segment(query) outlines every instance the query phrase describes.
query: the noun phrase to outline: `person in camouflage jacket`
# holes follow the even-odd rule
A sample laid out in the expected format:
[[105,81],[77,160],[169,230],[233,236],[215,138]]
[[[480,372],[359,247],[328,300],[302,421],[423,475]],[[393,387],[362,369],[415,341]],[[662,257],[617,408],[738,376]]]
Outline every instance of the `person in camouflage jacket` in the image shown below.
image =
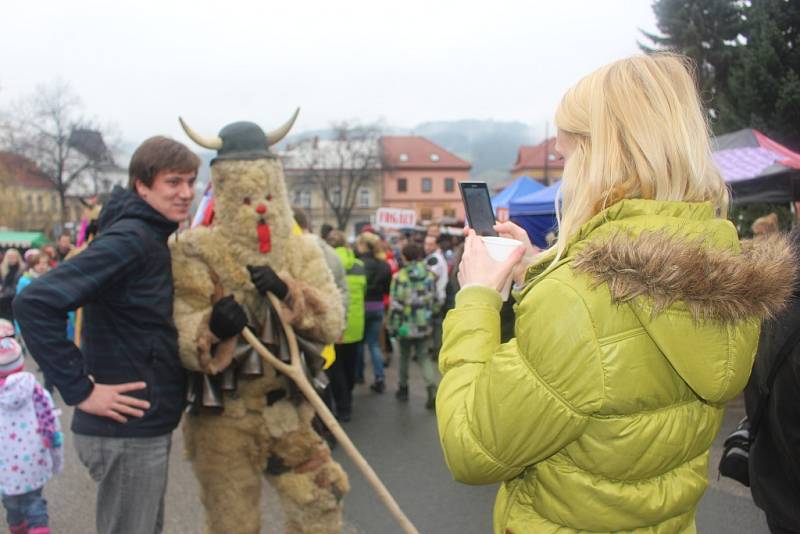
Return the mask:
[[413,242],[403,247],[402,254],[406,264],[397,274],[391,283],[390,294],[391,300],[388,324],[389,331],[399,339],[401,356],[399,374],[399,385],[396,396],[399,401],[408,401],[408,367],[412,349],[421,368],[426,385],[428,396],[426,408],[433,410],[437,388],[435,372],[429,351],[432,335],[432,316],[436,312],[437,302],[435,290],[435,276],[424,265],[424,252],[421,246]]

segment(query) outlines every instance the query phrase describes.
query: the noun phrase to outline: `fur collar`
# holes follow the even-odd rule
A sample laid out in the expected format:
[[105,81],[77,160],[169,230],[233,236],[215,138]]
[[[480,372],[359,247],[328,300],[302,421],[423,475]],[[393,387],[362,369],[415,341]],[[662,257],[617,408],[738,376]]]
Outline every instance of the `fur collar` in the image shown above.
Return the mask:
[[576,255],[572,267],[577,272],[587,274],[595,280],[594,287],[607,283],[614,302],[627,302],[639,297],[649,298],[652,303],[652,315],[657,315],[678,302],[683,302],[695,320],[716,320],[727,323],[754,317],[761,319],[774,317],[786,304],[794,289],[799,258],[794,254],[788,241],[780,235],[743,241],[741,255],[728,250],[713,250],[701,240],[688,240],[663,231],[644,231],[635,237],[625,232],[617,232],[607,239],[592,240]]

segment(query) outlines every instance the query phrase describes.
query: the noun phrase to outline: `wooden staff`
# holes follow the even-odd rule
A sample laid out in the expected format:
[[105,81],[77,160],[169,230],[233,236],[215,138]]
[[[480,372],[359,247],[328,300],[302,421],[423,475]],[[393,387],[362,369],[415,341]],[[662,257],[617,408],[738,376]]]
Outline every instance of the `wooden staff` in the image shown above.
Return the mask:
[[267,362],[294,381],[314,408],[317,413],[368,481],[404,531],[409,534],[419,534],[417,530],[408,518],[367,461],[360,453],[309,381],[302,366],[298,344],[292,326],[284,319],[280,301],[271,293],[267,293],[270,301],[277,312],[286,335],[291,357],[291,364],[285,363],[270,352],[248,328],[243,329],[242,336],[259,354]]

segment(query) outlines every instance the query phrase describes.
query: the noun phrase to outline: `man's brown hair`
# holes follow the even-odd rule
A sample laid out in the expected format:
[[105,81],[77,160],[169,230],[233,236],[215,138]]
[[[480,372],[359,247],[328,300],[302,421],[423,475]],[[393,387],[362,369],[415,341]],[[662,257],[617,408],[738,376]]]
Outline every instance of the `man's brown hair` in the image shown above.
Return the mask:
[[345,235],[342,231],[338,230],[332,230],[328,235],[326,239],[329,245],[335,248],[339,247],[343,247],[347,244]]
[[404,245],[401,251],[402,255],[408,262],[412,262],[422,260],[424,257],[424,251],[422,247],[418,244],[413,242]]
[[135,182],[139,179],[147,188],[151,188],[155,177],[160,171],[189,172],[196,171],[201,162],[198,156],[192,152],[184,144],[162,136],[155,136],[146,140],[137,148],[132,157],[129,167],[129,189],[135,192]]

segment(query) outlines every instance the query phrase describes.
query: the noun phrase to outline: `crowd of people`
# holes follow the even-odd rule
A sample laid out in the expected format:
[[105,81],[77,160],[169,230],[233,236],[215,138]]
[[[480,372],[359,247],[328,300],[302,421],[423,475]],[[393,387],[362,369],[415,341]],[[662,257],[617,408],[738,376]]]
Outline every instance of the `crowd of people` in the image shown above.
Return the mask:
[[[774,534],[800,532],[797,387],[800,375],[797,335],[798,230],[789,238],[777,232],[777,217],[767,216],[754,224],[755,240],[742,242],[726,216],[730,194],[712,162],[708,127],[686,59],[666,53],[620,60],[585,77],[565,94],[557,111],[557,149],[565,158],[558,234],[549,250],[535,248],[523,229],[508,221],[494,226],[499,235],[522,243],[503,261],[496,261],[472,229],[461,244],[432,226],[423,234],[385,235],[367,226],[352,238],[323,224],[317,235],[302,210],[293,213],[301,233],[314,235],[308,257],[319,258],[328,302],[315,301],[314,290],[268,265],[235,265],[239,286],[256,290],[255,298],[221,292],[220,273],[227,256],[202,268],[196,287],[176,275],[201,256],[197,240],[171,250],[168,239],[188,217],[200,160],[186,146],[161,136],[146,140],[132,156],[128,189],[116,188],[97,222],[97,238],[74,258],[69,234],[39,250],[6,250],[0,265],[0,487],[11,533],[48,534],[47,506],[41,488],[60,468],[63,454],[57,411],[48,390],[55,388],[67,404],[77,406],[71,427],[78,456],[98,485],[96,522],[99,533],[161,533],[172,433],[182,419],[191,387],[187,368],[211,386],[218,377],[206,371],[237,351],[238,336],[249,326],[245,306],[286,306],[302,302],[321,315],[332,311],[335,359],[328,360],[329,402],[341,423],[358,416],[352,391],[360,383],[379,396],[388,390],[385,368],[396,363],[399,376],[394,394],[398,402],[409,402],[411,388],[424,387],[426,408],[436,412],[445,460],[455,479],[472,484],[500,484],[494,515],[494,532],[694,532],[696,508],[708,484],[709,451],[721,424],[726,403],[747,388],[747,413],[758,422],[758,434],[747,439],[753,494]],[[306,532],[302,517],[335,530],[339,520],[347,481],[314,431],[269,429],[280,402],[287,412],[302,404],[285,387],[259,389],[271,376],[244,385],[248,398],[227,393],[231,414],[225,419],[189,414],[183,424],[207,513],[225,514],[231,502],[258,495],[261,476],[319,474],[295,493],[313,497],[289,503],[287,524],[296,532]],[[213,141],[221,186],[228,171],[274,178],[275,160],[263,146],[267,136],[248,122],[224,133],[239,138],[229,147],[221,137]],[[275,252],[265,204],[229,185],[231,211],[256,221],[251,237],[260,254]],[[281,443],[281,454],[251,459],[233,439]],[[86,315],[80,346],[73,342],[69,313],[81,307]],[[42,367],[45,388],[22,367],[27,353]],[[175,311],[176,293],[200,303],[201,312]],[[424,385],[410,383],[410,363],[419,365]],[[229,439],[199,439],[218,425]],[[500,295],[511,279],[515,286],[513,305]],[[206,368],[191,369],[182,358],[187,354]],[[303,407],[291,412],[295,421],[311,415]],[[321,508],[303,516],[300,503]],[[261,529],[255,519],[244,533]],[[272,229],[290,230],[275,219]],[[243,473],[259,482],[243,484]]]
[[[371,366],[373,377],[369,389],[377,394],[383,394],[387,388],[384,370],[394,359],[399,364],[399,379],[394,393],[399,402],[409,401],[409,366],[412,361],[420,365],[427,397],[425,407],[434,410],[438,379],[435,365],[441,345],[442,321],[452,302],[455,281],[452,277],[456,255],[462,241],[457,235],[442,234],[439,224],[428,225],[425,232],[406,232],[385,236],[369,225],[363,227],[350,243],[342,231],[322,226],[320,236],[324,245],[334,248],[336,265],[331,268],[335,274],[340,268],[344,273],[343,305],[346,310],[347,327],[341,340],[335,345],[336,359],[327,371],[331,384],[334,412],[340,421],[349,422],[352,416],[352,393],[356,385],[365,384],[367,363]],[[308,218],[301,209],[295,208],[295,218],[302,229],[309,231]]]
[[72,237],[70,231],[64,231],[59,236],[55,243],[50,243],[38,248],[34,247],[25,249],[23,254],[16,248],[9,248],[0,252],[0,318],[13,321],[12,302],[15,296],[34,280],[43,274],[56,267],[68,258],[75,248],[72,242]]

